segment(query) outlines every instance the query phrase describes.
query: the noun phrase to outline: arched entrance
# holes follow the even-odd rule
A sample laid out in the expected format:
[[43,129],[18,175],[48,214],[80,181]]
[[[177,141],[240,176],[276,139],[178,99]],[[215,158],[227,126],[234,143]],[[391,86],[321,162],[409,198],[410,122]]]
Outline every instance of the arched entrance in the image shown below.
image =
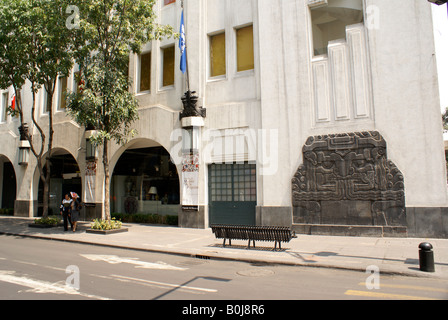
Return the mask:
[[[74,157],[67,151],[63,149],[55,149],[52,151],[51,164],[50,192],[49,215],[55,214],[59,214],[59,207],[64,195],[70,192],[76,192],[81,198],[82,194],[82,181],[79,167]],[[42,217],[43,211],[43,183],[39,177],[38,198],[38,210],[37,215]]]
[[0,155],[0,214],[14,215],[14,208],[16,197],[17,184],[16,179],[15,171],[12,163],[4,156]]
[[173,215],[178,215],[180,196],[179,178],[176,166],[173,162],[172,164],[170,155],[165,148],[149,140],[144,140],[134,143],[121,155],[114,168],[111,183],[111,213],[133,214],[137,213],[146,214]]

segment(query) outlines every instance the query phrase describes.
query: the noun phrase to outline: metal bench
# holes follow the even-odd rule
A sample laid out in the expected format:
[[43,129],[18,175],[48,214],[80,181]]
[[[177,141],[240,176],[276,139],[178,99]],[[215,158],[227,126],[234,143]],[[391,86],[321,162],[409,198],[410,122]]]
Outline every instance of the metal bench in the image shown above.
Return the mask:
[[212,231],[215,235],[216,239],[224,239],[223,243],[223,247],[225,247],[227,238],[229,241],[229,245],[231,245],[231,240],[248,240],[248,248],[249,250],[251,241],[253,242],[253,246],[255,249],[255,241],[274,241],[275,243],[274,252],[277,248],[277,243],[281,251],[281,242],[290,242],[291,238],[296,238],[295,232],[291,230],[292,229],[287,227],[267,226],[252,226],[230,225],[211,225]]

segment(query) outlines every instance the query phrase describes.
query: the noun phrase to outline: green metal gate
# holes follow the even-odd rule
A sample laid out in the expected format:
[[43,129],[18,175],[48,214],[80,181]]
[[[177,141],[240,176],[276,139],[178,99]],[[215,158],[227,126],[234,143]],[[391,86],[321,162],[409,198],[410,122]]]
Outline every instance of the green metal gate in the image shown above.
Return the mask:
[[209,218],[210,224],[255,225],[255,213],[257,201],[256,186],[256,164],[213,164],[209,166]]

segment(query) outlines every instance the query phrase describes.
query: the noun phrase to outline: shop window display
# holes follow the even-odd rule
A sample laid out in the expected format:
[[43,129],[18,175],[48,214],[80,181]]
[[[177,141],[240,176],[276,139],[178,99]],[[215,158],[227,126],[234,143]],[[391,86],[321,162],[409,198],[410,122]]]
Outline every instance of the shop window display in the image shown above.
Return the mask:
[[162,147],[153,147],[155,148],[129,149],[123,153],[116,165],[113,173],[111,185],[111,193],[112,197],[111,206],[112,212],[129,214],[142,213],[146,214],[177,215],[180,201],[179,194],[179,179],[176,167],[170,160],[170,154]]

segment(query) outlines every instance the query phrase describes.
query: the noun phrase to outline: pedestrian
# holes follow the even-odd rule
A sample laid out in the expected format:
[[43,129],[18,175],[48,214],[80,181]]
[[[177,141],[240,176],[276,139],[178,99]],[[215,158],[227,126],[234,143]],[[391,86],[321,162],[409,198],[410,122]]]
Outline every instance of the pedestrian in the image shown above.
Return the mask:
[[72,199],[70,198],[69,194],[66,194],[64,200],[63,198],[62,203],[60,207],[60,212],[63,217],[64,229],[64,231],[68,231],[68,223],[70,223],[71,227],[72,230],[73,228],[73,224],[71,220],[71,215],[70,217]]
[[71,203],[71,219],[73,224],[72,231],[74,232],[76,231],[77,223],[79,219],[80,213],[80,211],[82,207],[80,200],[79,202],[79,197],[77,193],[73,192],[70,193],[73,200]]

